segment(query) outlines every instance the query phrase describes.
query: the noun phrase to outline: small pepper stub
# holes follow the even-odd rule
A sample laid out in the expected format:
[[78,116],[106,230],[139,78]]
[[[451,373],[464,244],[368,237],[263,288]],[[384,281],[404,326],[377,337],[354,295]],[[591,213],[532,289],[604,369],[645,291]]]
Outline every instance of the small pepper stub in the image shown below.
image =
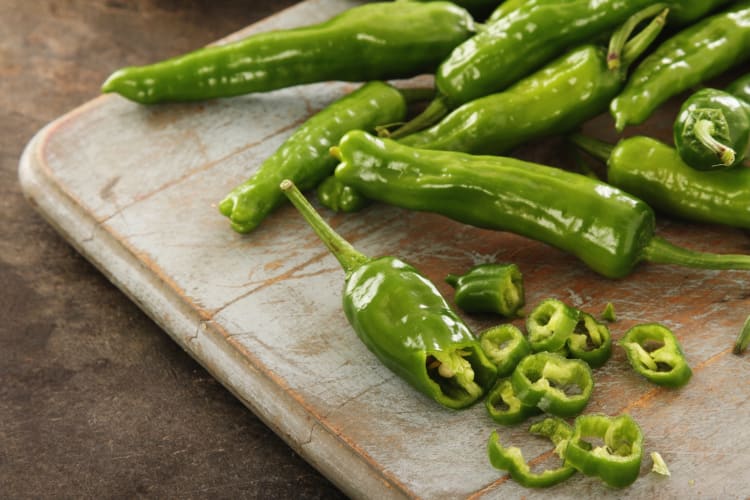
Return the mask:
[[467,273],[460,275],[449,274],[446,278],[446,282],[455,288],[455,295],[454,299],[457,306],[468,313],[496,313],[506,317],[515,317],[525,303],[523,277],[517,265],[511,264],[488,263],[474,266]]
[[624,348],[631,365],[636,372],[655,384],[667,387],[676,388],[684,385],[691,379],[692,371],[686,360],[683,350],[672,331],[660,324],[651,323],[633,326],[618,343]]

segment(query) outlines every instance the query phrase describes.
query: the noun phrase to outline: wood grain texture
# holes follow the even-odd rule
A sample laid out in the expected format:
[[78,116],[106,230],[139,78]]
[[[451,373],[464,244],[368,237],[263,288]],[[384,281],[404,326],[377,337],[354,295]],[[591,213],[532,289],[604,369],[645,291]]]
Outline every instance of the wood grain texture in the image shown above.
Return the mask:
[[[730,355],[731,345],[750,308],[748,273],[689,270],[668,266],[642,266],[632,276],[615,282],[596,276],[568,255],[524,238],[464,226],[441,217],[377,205],[347,217],[324,212],[338,231],[368,255],[396,254],[415,264],[448,295],[443,276],[481,262],[514,261],[524,274],[529,306],[551,295],[595,314],[613,301],[620,319],[611,327],[616,340],[634,323],[659,321],[674,329],[696,374],[690,384],[677,391],[655,388],[633,373],[619,348],[609,363],[595,371],[596,387],[587,411],[611,414],[630,411],[645,431],[647,451],[660,451],[673,473],[669,479],[649,473],[650,460],[644,460],[640,479],[628,489],[615,493],[596,480],[578,476],[548,491],[531,491],[520,487],[488,464],[484,444],[494,427],[481,405],[462,412],[446,411],[416,393],[379,364],[356,338],[340,310],[341,270],[294,210],[284,206],[251,235],[235,235],[215,209],[218,199],[252,172],[302,120],[354,86],[340,83],[325,83],[205,103],[142,107],[113,96],[100,97],[52,123],[28,146],[21,173],[26,192],[47,219],[182,346],[292,446],[351,496],[449,498],[625,496],[678,498],[702,496],[745,497],[749,454],[736,445],[750,438],[745,422],[750,400],[739,382],[750,375],[747,359]],[[658,232],[675,242],[699,250],[750,253],[750,245],[742,231],[692,224],[661,218]],[[346,0],[309,0],[242,33],[315,21],[353,4]],[[502,430],[503,441],[521,446],[527,458],[541,463],[551,456],[549,443],[530,438],[524,425]],[[552,140],[518,150],[520,156],[551,164],[560,163],[560,144]],[[672,110],[667,109],[643,128],[663,137]],[[492,317],[466,317],[477,332],[495,323]],[[597,132],[612,128],[607,117],[599,117],[586,127]]]

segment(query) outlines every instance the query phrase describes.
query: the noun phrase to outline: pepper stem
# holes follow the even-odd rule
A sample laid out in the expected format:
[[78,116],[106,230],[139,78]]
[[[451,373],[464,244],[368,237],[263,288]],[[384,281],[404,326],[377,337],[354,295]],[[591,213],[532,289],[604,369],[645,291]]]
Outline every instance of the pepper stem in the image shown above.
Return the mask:
[[431,126],[441,120],[450,110],[446,96],[439,96],[432,100],[428,106],[417,116],[397,129],[388,136],[392,139],[398,139]]
[[579,133],[575,133],[568,136],[568,140],[581,149],[592,156],[605,162],[607,162],[614,148],[614,145],[590,137]]
[[407,104],[410,104],[416,102],[431,100],[435,98],[436,92],[434,88],[426,87],[410,87],[408,88],[401,88],[397,89],[401,94],[404,98]]
[[734,254],[719,254],[694,251],[677,246],[659,237],[653,237],[644,249],[642,258],[646,261],[658,264],[673,264],[695,268],[725,270],[750,270],[750,255]]
[[701,119],[695,122],[693,126],[693,133],[698,141],[709,150],[717,155],[724,166],[731,166],[735,161],[736,157],[736,153],[734,149],[718,141],[714,136],[716,128],[713,122],[709,120]]
[[280,188],[305,219],[326,246],[337,259],[347,274],[369,261],[368,257],[357,251],[354,247],[331,228],[323,219],[294,184],[291,180],[286,179],[280,184]]
[[[632,15],[611,37],[607,57],[608,68],[612,70],[625,69],[651,44],[661,31],[666,21],[666,17],[669,11],[666,4],[660,3],[648,7]],[[639,34],[631,38],[632,33],[640,23],[654,16],[656,16]]]

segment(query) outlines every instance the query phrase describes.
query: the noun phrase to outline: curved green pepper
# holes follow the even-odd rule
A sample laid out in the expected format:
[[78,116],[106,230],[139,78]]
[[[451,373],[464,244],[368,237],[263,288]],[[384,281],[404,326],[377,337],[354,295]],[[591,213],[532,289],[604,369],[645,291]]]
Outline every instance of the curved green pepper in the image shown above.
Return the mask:
[[490,416],[494,422],[504,425],[514,425],[524,421],[530,417],[541,413],[541,410],[535,406],[528,406],[523,404],[516,396],[509,377],[498,380],[494,388],[490,390],[485,400],[485,405]]
[[730,9],[698,22],[678,33],[664,42],[639,64],[633,73],[623,91],[611,102],[610,109],[617,130],[621,131],[627,126],[641,123],[648,118],[655,109],[669,98],[701,82],[709,79],[750,58],[750,1],[738,2]]
[[355,190],[344,184],[333,175],[330,175],[322,182],[318,186],[316,190],[317,197],[320,204],[336,212],[341,212],[348,213],[355,212],[360,210],[369,204],[369,200],[361,195]]
[[579,319],[573,331],[568,338],[566,342],[566,346],[569,356],[582,360],[589,364],[593,369],[601,366],[611,357],[612,344],[610,332],[606,325],[600,323],[590,314],[581,311]]
[[285,180],[280,187],[341,264],[346,274],[343,296],[343,307],[347,318],[361,340],[382,363],[418,390],[448,408],[460,409],[477,402],[493,385],[497,378],[495,365],[487,359],[480,345],[464,322],[453,311],[434,285],[421,275],[415,268],[394,257],[369,258],[360,253],[327,225],[291,181]]
[[401,92],[385,83],[376,81],[368,83],[339,99],[309,119],[294,132],[270,157],[265,160],[251,178],[233,189],[219,204],[219,211],[230,219],[233,230],[242,233],[250,232],[260,224],[262,220],[283,202],[285,198],[278,188],[280,181],[290,179],[303,190],[311,189],[334,171],[337,162],[329,153],[329,148],[337,143],[346,132],[353,129],[374,129],[376,125],[401,120],[405,116],[407,104]]
[[496,313],[508,317],[516,316],[519,310],[524,306],[525,302],[522,273],[515,264],[488,264],[476,265],[466,273],[460,276],[451,274],[446,277],[446,282],[455,288],[454,301],[459,308],[470,313]]
[[[548,469],[540,473],[532,472],[521,451],[518,447],[505,447],[501,444],[498,432],[494,431],[489,438],[487,450],[489,460],[493,467],[509,472],[511,478],[523,486],[537,488],[550,487],[561,482],[575,474],[576,469],[566,463],[554,469]],[[538,435],[549,437],[554,443],[554,439],[565,441],[566,428],[564,422],[560,421],[559,430],[555,430],[552,434],[547,434],[546,430],[534,432]],[[571,432],[568,427],[567,432]]]
[[514,391],[521,403],[527,406],[535,406],[547,413],[562,417],[570,417],[578,414],[585,408],[592,394],[594,383],[591,369],[587,363],[577,359],[567,359],[555,353],[547,352],[539,352],[525,357],[519,363],[511,375],[511,379]]
[[[576,417],[573,432],[564,451],[566,463],[586,475],[598,477],[610,486],[620,488],[631,484],[638,478],[643,452],[643,435],[640,428],[630,415],[624,414],[612,418],[605,415],[589,414]],[[595,446],[588,442],[590,438],[603,441],[603,446]]]
[[468,12],[450,2],[378,2],[351,8],[323,23],[295,29],[274,31],[252,35],[244,39],[222,45],[211,46],[152,65],[123,68],[112,74],[103,85],[102,92],[116,92],[131,100],[146,104],[168,101],[199,100],[273,90],[301,84],[325,81],[364,81],[403,78],[433,71],[452,49],[473,33],[475,24]]
[[750,228],[750,169],[738,168],[716,171],[698,171],[684,163],[675,149],[657,140],[642,135],[622,139],[615,146],[578,134],[570,137],[571,141],[592,155],[607,162],[607,182],[643,200],[659,211],[689,220],[721,224],[743,228]]
[[690,380],[692,373],[678,340],[669,329],[659,324],[642,324],[629,329],[618,344],[624,348],[630,363],[635,371],[655,384],[674,388],[683,386]]
[[[657,4],[636,13],[613,35],[609,50],[603,46],[590,44],[575,48],[504,91],[471,100],[460,106],[431,128],[409,135],[401,137],[408,128],[404,126],[389,136],[404,144],[425,149],[451,150],[477,154],[501,154],[530,139],[568,132],[587,120],[602,113],[624,85],[628,67],[651,44],[663,27],[667,13],[662,4]],[[641,21],[657,16],[643,31],[627,42],[633,30]]]
[[568,339],[578,324],[580,313],[577,309],[571,307],[559,300],[550,298],[543,301],[538,305],[527,318],[526,327],[531,348],[535,352],[543,351],[556,352],[564,348]]
[[504,377],[511,374],[520,360],[532,352],[531,347],[528,340],[518,328],[511,324],[503,324],[491,328],[483,332],[480,336],[480,344],[485,354],[496,366],[498,373],[498,377]]
[[750,256],[694,252],[671,244],[654,235],[655,216],[651,208],[640,200],[612,186],[581,175],[512,158],[475,156],[455,152],[422,150],[402,145],[392,140],[377,138],[362,131],[350,131],[331,152],[342,160],[335,173],[338,178],[369,198],[410,209],[439,213],[458,221],[479,227],[512,232],[541,241],[573,254],[595,271],[611,279],[627,276],[640,261],[717,269],[750,269]]
[[742,163],[750,150],[750,104],[727,92],[710,88],[706,88],[693,93],[682,105],[673,127],[673,136],[676,149],[685,163],[699,170],[715,170],[733,167]]

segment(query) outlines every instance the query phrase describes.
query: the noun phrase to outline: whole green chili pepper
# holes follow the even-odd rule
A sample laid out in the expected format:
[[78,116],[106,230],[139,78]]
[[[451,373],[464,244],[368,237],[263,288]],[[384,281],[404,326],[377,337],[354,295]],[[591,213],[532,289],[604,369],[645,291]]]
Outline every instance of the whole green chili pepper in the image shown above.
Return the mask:
[[510,375],[520,360],[532,352],[531,346],[528,340],[518,328],[511,324],[501,324],[484,331],[480,336],[480,344],[487,357],[495,364],[498,373],[498,377],[504,377]]
[[[490,18],[484,29],[455,48],[450,55],[438,68],[435,79],[438,96],[421,115],[411,121],[396,133],[397,138],[433,125],[449,111],[465,103],[503,90],[571,47],[608,33],[635,13],[656,3],[654,0],[601,0],[596,2],[574,0],[522,0],[505,2]],[[674,14],[675,20],[681,23],[693,22],[717,6],[728,3],[729,0],[673,0],[663,2]]]
[[580,312],[574,308],[557,299],[551,298],[541,301],[527,318],[526,325],[530,345],[534,352],[544,351],[555,352],[561,350],[574,330],[579,320]]
[[123,68],[111,75],[102,87],[102,92],[116,92],[131,100],[146,104],[168,101],[198,100],[274,90],[300,84],[333,80],[344,81],[364,81],[403,78],[433,71],[454,47],[470,36],[474,30],[474,22],[468,12],[451,2],[377,2],[352,8],[322,23],[301,28],[260,33],[235,42],[203,48],[193,52],[147,66]]
[[[517,447],[506,447],[501,444],[498,432],[493,431],[489,438],[487,450],[489,460],[493,467],[508,472],[513,480],[526,487],[542,488],[554,486],[575,474],[576,469],[566,463],[554,469],[548,469],[538,473],[533,472],[525,459],[521,450]],[[557,438],[566,434],[564,429],[553,434]],[[548,437],[553,440],[552,436],[537,432],[536,434]]]
[[581,175],[512,158],[473,156],[462,153],[416,149],[360,131],[350,131],[331,152],[342,161],[335,173],[338,178],[370,198],[409,209],[434,212],[477,227],[511,232],[544,242],[576,256],[593,270],[609,278],[626,277],[640,261],[716,269],[750,269],[750,256],[694,252],[674,245],[654,235],[655,218],[653,210],[642,201],[612,186]]
[[516,316],[518,312],[524,305],[525,301],[522,275],[517,265],[513,264],[494,264],[488,263],[475,266],[466,273],[460,276],[451,274],[446,277],[446,282],[455,288],[454,301],[459,308],[470,313],[496,313],[508,317]]
[[530,417],[541,413],[541,410],[535,406],[528,406],[523,404],[516,396],[509,378],[505,378],[498,380],[495,386],[489,392],[485,400],[485,405],[490,416],[494,422],[504,425],[514,425],[524,421]]
[[360,210],[369,204],[369,200],[361,195],[355,190],[344,184],[333,175],[330,175],[322,182],[318,186],[316,190],[317,198],[322,205],[336,212],[342,212],[346,213],[355,212]]
[[[610,486],[620,488],[632,484],[638,477],[643,454],[643,435],[640,428],[630,415],[623,414],[613,418],[605,415],[589,414],[576,417],[572,436],[569,439],[564,452],[565,462],[584,474],[598,477]],[[603,446],[593,446],[587,439],[603,440]]]
[[511,380],[514,392],[523,405],[534,406],[549,414],[562,417],[568,417],[576,415],[584,409],[591,396],[594,384],[591,368],[583,361],[576,359],[568,359],[555,353],[543,351],[527,356],[520,361],[511,375]]
[[594,156],[607,162],[607,182],[641,199],[659,211],[689,220],[721,224],[743,228],[750,228],[750,169],[740,168],[716,171],[700,171],[692,168],[684,163],[675,149],[653,138],[642,136],[635,136],[623,139],[614,146],[577,133],[570,137],[571,141]]
[[233,189],[219,204],[220,213],[230,218],[233,230],[243,233],[251,231],[257,227],[265,217],[281,204],[285,198],[278,188],[279,183],[287,178],[293,181],[303,190],[311,189],[334,171],[337,161],[329,155],[329,148],[337,143],[346,132],[352,129],[373,129],[376,125],[402,119],[406,113],[406,101],[401,92],[385,83],[376,81],[366,84],[336,101],[309,119],[294,132],[270,157],[265,160],[251,178]]
[[710,88],[704,88],[694,93],[685,100],[674,123],[673,130],[673,137],[676,149],[685,163],[699,170],[715,170],[733,167],[742,163],[750,149],[750,104],[728,92]]
[[420,274],[415,268],[395,257],[369,258],[359,252],[329,227],[290,180],[284,180],[280,187],[339,262],[346,273],[343,294],[343,308],[347,318],[359,337],[381,362],[419,391],[448,408],[459,409],[475,403],[492,387],[497,378],[495,365],[487,359],[480,345],[464,322],[453,311],[434,285]]
[[750,58],[750,1],[745,0],[737,3],[728,10],[700,21],[678,33],[664,42],[635,69],[623,91],[612,102],[610,108],[617,130],[622,131],[626,126],[642,123],[655,109],[669,98],[701,82],[709,79]]
[[653,323],[638,325],[629,329],[619,343],[625,350],[629,361],[635,371],[653,383],[660,385],[674,388],[683,386],[689,381],[692,375],[692,371],[687,362],[681,347],[678,341],[671,330],[662,325]]
[[[587,44],[571,50],[528,77],[524,78],[505,91],[472,100],[460,106],[431,128],[400,138],[401,143],[425,149],[451,150],[477,154],[501,154],[530,139],[568,132],[587,120],[606,111],[610,102],[624,86],[628,66],[640,56],[661,31],[668,11],[659,3],[639,11],[628,19],[613,35],[609,50],[601,45]],[[631,34],[640,21],[657,16],[643,31],[628,42]],[[397,130],[391,137],[398,138],[400,134]]]
[[569,356],[582,360],[589,364],[593,369],[601,366],[610,358],[612,341],[610,332],[606,325],[596,321],[593,316],[581,310],[579,319],[573,331],[568,338],[566,342],[566,348]]

